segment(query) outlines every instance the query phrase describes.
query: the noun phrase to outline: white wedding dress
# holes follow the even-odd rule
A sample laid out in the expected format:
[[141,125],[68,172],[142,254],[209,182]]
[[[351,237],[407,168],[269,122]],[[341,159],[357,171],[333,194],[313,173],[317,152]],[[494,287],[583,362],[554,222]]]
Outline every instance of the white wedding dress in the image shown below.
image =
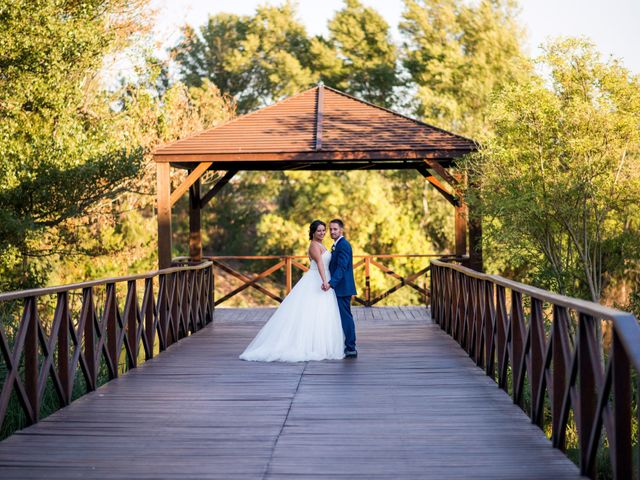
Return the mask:
[[[310,268],[293,288],[273,315],[239,357],[244,360],[269,362],[273,361],[296,362],[312,360],[339,359],[344,358],[344,339],[337,300],[334,290],[330,289],[326,292],[321,289],[322,282],[316,262],[312,259]],[[331,253],[326,249],[321,256],[327,281],[330,279],[329,268]]]

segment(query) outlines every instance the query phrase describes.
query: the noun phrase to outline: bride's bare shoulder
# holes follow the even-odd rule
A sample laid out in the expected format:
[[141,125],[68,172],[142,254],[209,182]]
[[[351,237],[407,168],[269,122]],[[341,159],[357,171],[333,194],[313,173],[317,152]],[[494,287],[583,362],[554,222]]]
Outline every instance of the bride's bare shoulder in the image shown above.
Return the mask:
[[313,258],[317,257],[321,257],[324,252],[325,249],[323,247],[320,243],[315,241],[311,241],[309,246],[308,251],[309,256]]

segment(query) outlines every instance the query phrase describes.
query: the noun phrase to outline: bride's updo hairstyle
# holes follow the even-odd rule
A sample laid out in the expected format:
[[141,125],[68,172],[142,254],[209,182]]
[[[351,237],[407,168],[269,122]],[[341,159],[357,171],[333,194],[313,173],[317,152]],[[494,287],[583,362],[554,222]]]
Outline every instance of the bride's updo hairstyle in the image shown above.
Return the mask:
[[319,226],[323,226],[326,228],[326,223],[320,220],[315,220],[310,224],[309,231],[309,239],[312,240],[315,233]]

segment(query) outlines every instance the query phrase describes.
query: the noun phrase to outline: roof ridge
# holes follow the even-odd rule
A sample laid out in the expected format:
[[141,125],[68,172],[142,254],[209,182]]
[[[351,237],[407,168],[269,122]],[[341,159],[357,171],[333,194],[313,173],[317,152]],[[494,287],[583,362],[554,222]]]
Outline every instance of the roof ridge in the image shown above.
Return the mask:
[[447,134],[454,136],[477,145],[478,144],[474,140],[447,130],[427,123],[400,113],[385,107],[380,106],[341,91],[329,86],[324,85],[325,88],[335,93],[364,104],[411,121],[416,123],[422,126],[426,126]]

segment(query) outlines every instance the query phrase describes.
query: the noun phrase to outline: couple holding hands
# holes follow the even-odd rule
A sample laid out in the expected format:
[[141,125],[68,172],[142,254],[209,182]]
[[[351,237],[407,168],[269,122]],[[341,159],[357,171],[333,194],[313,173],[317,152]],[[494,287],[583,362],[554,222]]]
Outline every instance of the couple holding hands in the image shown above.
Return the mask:
[[339,219],[329,221],[329,233],[334,242],[330,251],[322,244],[327,231],[327,225],[319,220],[312,221],[309,228],[310,243],[308,253],[310,260],[310,267],[272,316],[241,355],[240,359],[254,361],[275,361],[294,362],[314,360],[357,358],[355,326],[351,310],[351,299],[356,292],[353,270],[353,255],[351,246],[344,236],[344,223]]

